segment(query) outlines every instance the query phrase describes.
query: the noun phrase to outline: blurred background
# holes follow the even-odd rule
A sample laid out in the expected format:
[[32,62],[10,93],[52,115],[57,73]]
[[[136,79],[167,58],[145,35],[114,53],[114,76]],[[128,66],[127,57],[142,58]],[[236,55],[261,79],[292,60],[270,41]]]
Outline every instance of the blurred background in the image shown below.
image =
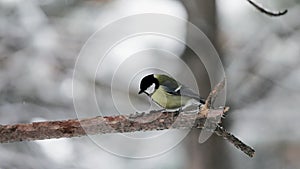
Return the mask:
[[[299,89],[300,81],[300,23],[300,0],[256,0],[267,8],[276,10],[289,9],[288,13],[281,17],[270,17],[259,12],[245,0],[126,0],[26,0],[0,0],[0,124],[26,123],[35,121],[58,120],[77,118],[72,99],[72,79],[75,63],[80,51],[91,35],[101,28],[120,18],[136,14],[149,13],[165,14],[188,20],[201,29],[214,45],[222,61],[227,77],[227,105],[232,107],[223,122],[227,129],[256,150],[255,158],[250,158],[218,136],[213,136],[202,144],[198,143],[199,130],[192,130],[172,148],[152,157],[137,159],[122,157],[99,147],[87,137],[3,144],[0,145],[0,169],[29,168],[49,168],[53,169],[66,168],[104,168],[119,169],[123,168],[204,169],[271,169],[278,168],[291,169],[300,168],[299,158],[300,153],[299,110],[300,93]],[[169,64],[171,73],[180,79],[186,74],[182,72],[193,72],[201,94],[206,97],[211,88],[207,73],[203,65],[192,50],[179,43],[175,43],[157,38],[146,37],[119,47],[108,58],[112,57],[106,69],[96,76],[96,82],[92,81],[88,74],[82,74],[86,79],[80,83],[79,96],[83,95],[89,84],[96,84],[96,93],[100,99],[99,103],[104,115],[112,115],[121,113],[118,108],[112,107],[111,99],[101,100],[101,96],[106,96],[111,90],[107,81],[113,81],[112,76],[115,70],[108,68],[112,65],[118,65],[121,57],[125,55],[126,65],[134,67],[136,62],[130,60],[137,45],[152,48],[161,47],[182,59],[191,70],[186,70],[165,53],[154,51],[141,53],[153,66],[163,67],[160,57]],[[129,85],[130,91],[123,91],[123,86],[114,88],[123,114],[132,112],[127,103],[128,99],[138,105],[137,110],[142,111],[150,107],[147,98],[136,94],[138,84],[129,84],[126,76],[116,77],[116,83]],[[128,154],[142,154],[156,145],[145,145],[141,144],[130,147],[120,145],[115,149],[123,149]],[[177,25],[171,29],[190,41],[190,36],[183,25]],[[164,137],[160,141],[176,140],[178,132]],[[108,143],[114,144],[115,137],[108,135],[104,137]],[[148,132],[147,136],[157,136],[161,132]],[[120,27],[116,32],[131,28],[132,24],[127,27]],[[146,137],[144,133],[133,137]],[[90,65],[86,65],[81,69],[86,69]],[[194,84],[195,80],[187,83]]]

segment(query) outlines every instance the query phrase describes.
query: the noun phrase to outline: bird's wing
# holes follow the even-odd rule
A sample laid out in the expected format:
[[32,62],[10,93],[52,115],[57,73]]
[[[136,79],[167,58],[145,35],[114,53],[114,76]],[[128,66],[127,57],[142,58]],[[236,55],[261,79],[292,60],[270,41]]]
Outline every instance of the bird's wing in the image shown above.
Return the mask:
[[180,87],[180,85],[177,81],[173,79],[168,77],[169,76],[163,75],[158,75],[160,76],[159,79],[159,83],[162,87],[163,86],[167,87],[170,92],[175,92],[178,87]]
[[178,95],[179,96],[180,95],[180,91],[179,90],[175,90],[179,87],[176,88],[172,87],[174,88],[167,86],[163,85],[159,85],[163,88],[163,90],[170,94],[174,95]]
[[181,84],[173,79],[167,78],[168,77],[164,75],[160,75],[160,82],[159,80],[160,85],[164,90],[165,91],[170,94],[175,95],[189,97],[199,101],[199,102],[203,104],[205,103],[205,99],[202,98],[191,89]]
[[182,86],[180,90],[180,94],[183,96],[190,97],[198,101],[202,104],[205,104],[205,99],[201,97],[200,96],[200,95],[195,93],[192,89],[188,88],[189,87]]
[[205,103],[205,99],[201,98],[199,94],[197,94],[190,88],[183,85],[180,85],[178,89],[177,89],[171,94],[180,95],[185,97],[189,97],[199,101],[199,102],[203,104]]
[[200,96],[197,94],[191,89],[185,86],[181,86],[180,90],[179,91],[182,96],[190,97],[196,99],[200,99]]

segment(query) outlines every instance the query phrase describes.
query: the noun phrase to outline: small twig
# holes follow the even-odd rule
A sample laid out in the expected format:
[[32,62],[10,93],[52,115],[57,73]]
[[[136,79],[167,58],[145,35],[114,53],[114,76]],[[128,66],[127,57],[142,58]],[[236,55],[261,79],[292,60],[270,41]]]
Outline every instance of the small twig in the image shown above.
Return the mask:
[[255,153],[255,150],[241,141],[233,135],[225,130],[223,127],[219,126],[218,125],[215,131],[216,134],[223,137],[223,138],[227,140],[231,143],[236,147],[242,151],[246,154],[251,157],[253,157]]
[[216,98],[219,93],[223,90],[224,90],[225,83],[225,79],[224,78],[221,82],[220,81],[209,94],[206,100],[205,105],[207,109],[211,109],[213,108],[212,105]]
[[[214,132],[218,135],[223,137],[223,138],[227,140],[231,143],[236,147],[242,151],[249,156],[252,157],[254,156],[255,150],[241,141],[236,137],[230,133],[228,132],[222,127],[220,125],[212,124],[214,126],[215,130]],[[210,93],[206,100],[206,102],[204,106],[205,109],[212,111],[212,105],[215,99],[219,93],[223,90],[224,90],[225,84],[225,79],[224,79],[219,83],[215,87]],[[227,112],[229,109],[229,107],[224,107],[222,111],[223,112],[222,117],[224,117],[226,111]],[[213,113],[211,112],[210,112],[211,114]],[[214,121],[213,119],[212,121]]]
[[280,16],[284,15],[289,11],[286,9],[282,11],[278,11],[274,12],[263,7],[259,5],[255,2],[251,0],[247,0],[250,4],[254,6],[255,8],[261,12],[266,14],[270,16]]

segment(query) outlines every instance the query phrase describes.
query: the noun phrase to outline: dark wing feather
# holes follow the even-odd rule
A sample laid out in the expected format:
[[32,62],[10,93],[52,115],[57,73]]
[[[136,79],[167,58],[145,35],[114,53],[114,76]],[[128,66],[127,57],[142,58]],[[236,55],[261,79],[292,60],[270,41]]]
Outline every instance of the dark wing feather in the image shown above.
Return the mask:
[[179,96],[180,95],[180,91],[178,90],[175,89],[177,88],[172,88],[162,85],[160,86],[164,89],[163,90],[170,94],[174,95],[178,95]]
[[171,94],[174,95],[187,97],[192,98],[199,101],[200,103],[204,104],[205,102],[206,101],[202,98],[191,89],[185,86],[181,85],[175,89],[174,88],[170,88],[163,85],[160,86],[166,91],[166,92]]
[[174,95],[178,95],[192,98],[199,101],[199,102],[203,104],[205,103],[205,99],[202,98],[191,89],[179,83],[175,80],[174,79],[170,79],[168,76],[164,75],[160,75],[159,81],[160,85],[166,92],[171,94]]
[[200,103],[205,104],[205,99],[204,99],[197,94],[191,89],[185,86],[183,86],[179,89],[181,90],[179,91],[182,97],[183,96],[190,97],[194,99],[199,101]]
[[168,87],[168,90],[171,92],[175,92],[178,87],[180,87],[180,84],[175,80],[165,75],[159,75],[159,84],[162,86]]

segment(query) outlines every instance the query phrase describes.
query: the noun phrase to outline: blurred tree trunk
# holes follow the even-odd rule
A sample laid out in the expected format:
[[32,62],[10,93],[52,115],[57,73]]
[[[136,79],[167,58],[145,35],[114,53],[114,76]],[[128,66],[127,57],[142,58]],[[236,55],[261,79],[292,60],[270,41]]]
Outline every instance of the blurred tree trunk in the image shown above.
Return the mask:
[[[193,129],[188,137],[185,141],[190,156],[188,164],[186,169],[197,169],[201,168],[206,169],[232,169],[231,161],[228,152],[226,152],[225,141],[221,138],[214,135],[208,139],[205,143],[201,144],[198,143],[198,139],[200,132],[199,130],[195,130]],[[183,5],[186,7],[189,17],[189,21],[195,25],[199,28],[205,33],[216,48],[222,60],[222,52],[218,49],[217,40],[217,25],[216,4],[215,0],[182,0]],[[210,90],[210,84],[209,80],[208,75],[202,63],[192,50],[187,47],[182,57],[185,62],[189,65],[195,76],[197,80],[199,88],[199,91],[203,97],[207,96]],[[192,38],[194,37],[187,32],[187,38]]]

